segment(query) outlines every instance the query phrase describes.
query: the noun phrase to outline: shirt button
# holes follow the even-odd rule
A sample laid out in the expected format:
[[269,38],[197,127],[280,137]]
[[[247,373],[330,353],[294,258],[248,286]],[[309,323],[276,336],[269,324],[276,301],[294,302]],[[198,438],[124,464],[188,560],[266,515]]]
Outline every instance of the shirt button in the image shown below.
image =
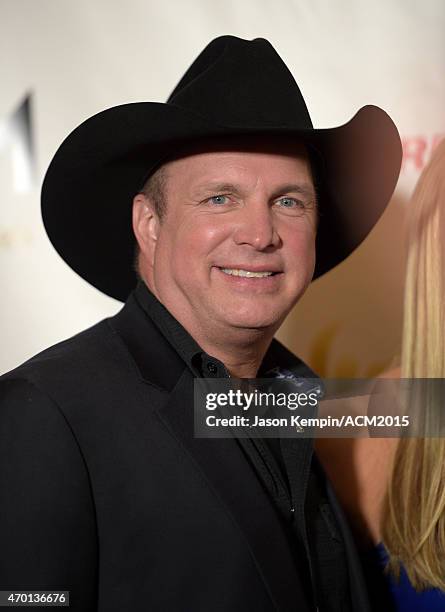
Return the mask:
[[217,366],[212,362],[209,362],[207,365],[207,369],[210,374],[216,374],[217,370]]

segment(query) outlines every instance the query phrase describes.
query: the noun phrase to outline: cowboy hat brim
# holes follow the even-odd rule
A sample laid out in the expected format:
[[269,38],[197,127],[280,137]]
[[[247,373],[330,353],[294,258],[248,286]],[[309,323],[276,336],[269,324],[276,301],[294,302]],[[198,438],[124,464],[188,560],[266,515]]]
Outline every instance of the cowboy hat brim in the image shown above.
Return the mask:
[[395,188],[400,169],[402,153],[400,139],[394,123],[384,111],[375,106],[365,106],[345,125],[327,129],[298,129],[291,125],[253,126],[217,125],[196,113],[175,104],[146,102],[117,106],[98,113],[84,122],[69,135],[58,149],[47,171],[42,188],[42,215],[45,228],[54,247],[67,264],[83,278],[104,293],[124,302],[137,283],[134,267],[135,240],[132,228],[132,201],[148,173],[176,150],[179,144],[223,136],[280,135],[301,139],[315,148],[322,159],[321,188],[318,199],[320,219],[317,235],[315,279],[341,262],[364,240],[383,212]]

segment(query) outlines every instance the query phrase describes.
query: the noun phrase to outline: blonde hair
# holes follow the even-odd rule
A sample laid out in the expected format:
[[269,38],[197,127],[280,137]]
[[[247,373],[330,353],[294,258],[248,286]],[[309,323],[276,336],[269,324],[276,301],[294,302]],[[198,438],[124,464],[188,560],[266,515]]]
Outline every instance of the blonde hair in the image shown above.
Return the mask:
[[[409,242],[405,294],[401,373],[402,378],[445,378],[445,255],[441,252],[445,231],[445,139],[438,146],[420,178],[410,205]],[[382,528],[384,543],[389,553],[389,570],[398,576],[403,565],[412,584],[418,590],[435,587],[445,590],[445,437],[419,437],[399,439],[386,498],[384,515],[386,520]],[[422,402],[420,406],[419,395],[423,387],[419,385],[416,408],[421,409],[427,434],[431,435],[442,418],[440,402],[434,394],[434,387],[421,394]]]

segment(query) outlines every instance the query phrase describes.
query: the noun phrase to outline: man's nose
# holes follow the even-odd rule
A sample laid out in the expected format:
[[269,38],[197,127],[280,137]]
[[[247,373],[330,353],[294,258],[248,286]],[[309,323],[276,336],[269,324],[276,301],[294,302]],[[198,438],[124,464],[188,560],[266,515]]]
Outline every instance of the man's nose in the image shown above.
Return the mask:
[[237,220],[237,225],[233,235],[234,240],[236,244],[247,244],[253,247],[257,250],[264,250],[270,247],[277,247],[280,241],[280,238],[275,225],[276,223],[273,212],[270,208],[268,202],[263,199],[259,199],[254,202],[246,203],[244,207],[238,211]]

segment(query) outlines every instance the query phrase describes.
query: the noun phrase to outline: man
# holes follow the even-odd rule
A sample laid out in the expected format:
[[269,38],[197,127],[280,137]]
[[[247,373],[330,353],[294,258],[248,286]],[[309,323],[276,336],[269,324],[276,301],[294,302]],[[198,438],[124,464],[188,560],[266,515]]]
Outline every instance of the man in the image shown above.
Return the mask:
[[[0,588],[4,590],[69,590],[72,610],[253,611],[366,610],[368,605],[360,569],[347,526],[314,457],[310,440],[200,439],[193,436],[193,382],[195,378],[262,377],[280,369],[293,377],[311,376],[311,370],[272,337],[312,279],[338,264],[362,241],[380,216],[394,188],[400,165],[400,141],[393,123],[381,109],[365,106],[348,125],[331,130],[314,130],[298,87],[272,46],[262,38],[249,42],[228,35],[212,41],[189,68],[166,104],[144,103],[116,107],[92,117],[71,134],[57,152],[46,175],[42,193],[43,220],[53,244],[68,264],[95,287],[127,303],[119,314],[38,355],[1,379],[0,446],[1,521]],[[132,267],[136,243],[139,283]]]

